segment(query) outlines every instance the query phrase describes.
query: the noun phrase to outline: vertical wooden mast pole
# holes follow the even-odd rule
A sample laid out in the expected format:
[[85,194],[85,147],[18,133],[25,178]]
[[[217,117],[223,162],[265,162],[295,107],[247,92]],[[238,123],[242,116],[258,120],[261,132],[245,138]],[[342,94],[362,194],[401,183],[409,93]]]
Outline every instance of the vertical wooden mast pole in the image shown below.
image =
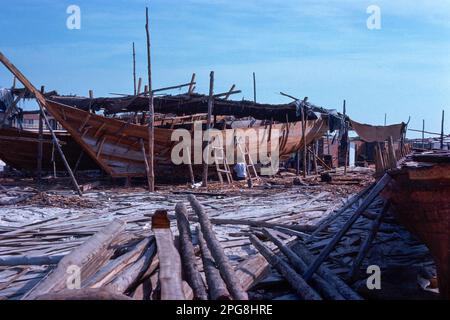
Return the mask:
[[253,74],[253,86],[254,100],[255,105],[257,100],[256,95],[256,75],[254,71]]
[[423,119],[422,134],[422,149],[424,149],[425,141],[425,136],[424,138],[425,132],[425,120]]
[[346,140],[345,147],[344,168],[344,174],[347,174],[347,165],[349,148],[348,143],[349,145],[348,130],[348,126],[346,120],[346,100],[344,100],[343,103],[343,110],[344,120],[345,126],[344,124],[345,130],[345,135],[344,135]]
[[136,73],[136,61],[135,56],[136,58],[135,49],[135,45],[134,41],[132,46],[133,54],[133,77],[134,91],[134,95],[138,94],[137,93]]
[[[40,111],[39,114],[39,129],[38,140],[37,161],[37,179],[39,191],[41,189],[42,185],[42,168],[43,148],[43,117],[42,112],[44,111]],[[41,86],[41,93],[44,94],[45,88],[44,86]]]
[[444,147],[444,121],[445,115],[444,110],[442,110],[442,114],[441,129],[440,146],[441,151]]
[[148,127],[149,143],[148,147],[149,159],[148,163],[149,167],[148,177],[149,189],[150,192],[154,192],[154,117],[153,94],[152,86],[151,67],[150,42],[150,37],[148,19],[148,7],[146,7],[146,26],[147,48],[148,75],[149,109],[149,120]]
[[[211,71],[210,76],[210,86],[209,90],[208,109],[206,129],[207,130],[209,130],[211,126],[211,122],[212,112],[214,101],[214,71]],[[207,187],[208,181],[208,166],[209,158],[204,159],[202,156],[203,160],[203,178],[202,185],[203,187]],[[205,142],[204,146],[203,151],[207,145]]]

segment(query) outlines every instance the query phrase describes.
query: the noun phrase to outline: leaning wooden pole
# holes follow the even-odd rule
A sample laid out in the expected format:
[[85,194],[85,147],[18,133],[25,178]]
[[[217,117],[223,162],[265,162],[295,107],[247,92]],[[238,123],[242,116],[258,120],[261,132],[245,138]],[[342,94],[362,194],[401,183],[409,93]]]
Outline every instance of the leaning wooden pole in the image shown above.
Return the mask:
[[57,148],[65,167],[68,172],[75,189],[80,196],[82,196],[82,192],[68,163],[62,150],[56,135],[51,127],[50,123],[47,116],[44,112],[46,108],[46,101],[44,97],[31,83],[6,57],[0,52],[0,60],[4,65],[35,97],[38,103],[45,124],[49,130],[54,144]]
[[257,101],[256,88],[256,75],[254,71],[253,74],[253,88],[254,100],[255,105]]
[[151,65],[151,61],[150,48],[151,50],[150,42],[150,38],[148,18],[148,7],[146,7],[146,26],[147,48],[147,53],[148,75],[148,81],[149,103],[149,118],[148,129],[149,143],[148,147],[149,159],[149,171],[147,176],[149,185],[149,191],[153,193],[155,189],[154,186],[155,182],[154,181],[154,108],[153,101],[152,80]]
[[192,289],[194,294],[194,299],[199,300],[207,300],[208,296],[200,273],[197,268],[196,263],[196,258],[194,248],[192,241],[192,236],[190,228],[190,224],[188,218],[187,209],[183,202],[181,202],[176,204],[175,209],[176,216],[179,233],[180,252],[184,274],[186,280]]
[[[207,119],[206,130],[210,130],[211,124],[212,113],[214,102],[214,71],[211,71],[210,76],[210,84],[209,91],[208,108]],[[209,156],[205,157],[205,152],[203,152],[203,178],[202,185],[203,187],[207,187],[208,183],[208,172],[209,160]],[[206,148],[208,144],[206,143],[205,142],[203,150],[205,151]],[[208,155],[209,153],[209,149],[206,154]]]
[[239,280],[236,276],[235,270],[233,268],[230,264],[222,248],[213,231],[211,223],[201,204],[198,201],[195,196],[191,194],[188,197],[189,202],[199,218],[199,223],[208,247],[217,265],[230,293],[235,300],[248,300],[248,295],[242,288]]

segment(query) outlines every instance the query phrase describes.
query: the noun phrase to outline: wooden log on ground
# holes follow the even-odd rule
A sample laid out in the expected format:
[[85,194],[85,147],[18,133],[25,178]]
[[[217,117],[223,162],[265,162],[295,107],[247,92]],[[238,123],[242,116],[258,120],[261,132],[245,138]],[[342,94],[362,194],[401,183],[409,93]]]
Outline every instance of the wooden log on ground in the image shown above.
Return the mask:
[[254,235],[250,235],[250,239],[252,243],[255,247],[267,260],[284,278],[288,281],[290,285],[295,291],[299,296],[306,300],[322,300],[319,294],[306,283],[303,278],[292,269],[289,265],[276,255],[268,248],[256,237]]
[[196,258],[193,244],[192,243],[192,236],[189,222],[187,216],[188,216],[186,206],[181,202],[176,204],[175,210],[177,221],[177,225],[179,232],[180,252],[185,278],[192,289],[194,294],[194,299],[199,300],[207,300],[208,297],[204,283],[200,273],[197,269],[196,262]]
[[211,300],[231,300],[231,297],[221,276],[219,271],[216,267],[214,260],[209,250],[202,233],[200,229],[201,228],[197,228],[197,235],[201,252],[203,267],[208,287],[209,295]]
[[[302,232],[312,232],[315,230],[315,226],[307,225],[289,225],[277,223],[273,223],[262,221],[238,219],[211,218],[209,220],[211,224],[218,225],[246,225],[251,227],[262,228],[260,227],[271,228],[280,227]],[[199,222],[198,218],[191,216],[188,219],[194,222]]]
[[68,289],[55,293],[50,293],[46,294],[36,297],[36,300],[135,300],[125,295],[116,293],[104,288],[95,289],[87,288],[82,289]]
[[371,230],[370,231],[363,243],[362,243],[357,256],[354,261],[350,271],[348,275],[350,280],[355,280],[357,273],[362,262],[366,256],[370,248],[372,243],[375,238],[381,224],[383,217],[388,210],[390,205],[388,200],[383,207],[377,218],[372,222]]
[[230,293],[235,300],[248,300],[248,295],[242,288],[239,281],[235,275],[235,271],[230,264],[220,244],[215,235],[210,221],[202,206],[193,195],[189,195],[188,199],[198,217],[205,240],[210,251],[217,265]]
[[21,299],[34,299],[39,296],[53,292],[57,292],[66,289],[68,282],[72,279],[73,275],[67,271],[78,267],[80,271],[81,280],[86,279],[91,275],[96,272],[105,261],[109,260],[113,253],[110,247],[113,242],[125,228],[125,224],[122,220],[115,219],[115,220],[88,239],[85,243],[75,249],[63,258],[58,264],[57,268],[52,271]]
[[117,276],[114,280],[109,283],[106,287],[117,293],[129,293],[130,290],[133,289],[140,279],[145,273],[150,266],[153,258],[156,252],[156,246],[154,242],[152,242],[143,255],[134,263],[130,265]]
[[304,278],[308,281],[326,259],[337,244],[363,212],[367,209],[372,202],[391,180],[392,178],[386,173],[377,183],[370,192],[367,196],[363,202],[356,210],[342,228],[338,232],[324,249],[305,273]]
[[167,217],[167,211],[163,210],[157,210],[152,218],[152,228],[155,235],[157,246],[157,250],[159,261],[159,279],[161,287],[161,300],[185,300],[183,289],[181,270],[181,259],[177,250],[174,245],[172,233],[170,229],[170,223]]
[[[329,269],[325,265],[321,265],[317,271],[318,276],[319,275],[326,281],[337,289],[344,298],[351,300],[363,300],[360,295],[359,295],[342,280]],[[291,248],[294,252],[308,264],[313,263],[315,258],[305,245],[300,242],[296,242]]]
[[104,285],[110,281],[118,274],[128,266],[133,263],[134,263],[140,258],[154,239],[153,237],[151,238],[147,238],[138,243],[132,250],[113,260],[109,262],[106,266],[102,268],[85,282],[83,285],[85,287],[98,288]]
[[16,266],[37,265],[55,265],[59,263],[64,256],[65,255],[55,255],[53,256],[0,256],[0,266]]
[[[264,234],[272,241],[289,260],[294,270],[301,275],[305,272],[307,268],[307,264],[275,235],[271,231],[267,229],[263,229]],[[318,275],[314,275],[310,282],[314,287],[324,298],[332,300],[345,300],[343,296],[334,288]]]

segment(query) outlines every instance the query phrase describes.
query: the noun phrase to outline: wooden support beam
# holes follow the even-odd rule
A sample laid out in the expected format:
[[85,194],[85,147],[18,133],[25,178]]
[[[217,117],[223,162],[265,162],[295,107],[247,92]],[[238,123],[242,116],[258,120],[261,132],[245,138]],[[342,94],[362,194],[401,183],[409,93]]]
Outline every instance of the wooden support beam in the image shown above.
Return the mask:
[[172,233],[170,227],[170,222],[167,216],[167,211],[163,210],[157,210],[152,217],[152,229],[154,233],[157,245],[157,250],[159,261],[159,279],[161,287],[161,300],[185,300],[185,295],[184,297],[181,270],[181,259],[179,254],[174,245]]
[[147,154],[145,148],[144,142],[142,138],[140,140],[141,148],[144,160],[145,169],[147,177],[148,189],[151,193],[151,191],[152,185],[151,187],[150,170],[149,163],[147,158]]
[[[209,98],[208,101],[208,110],[207,119],[206,130],[209,130],[211,127],[211,119],[213,110],[214,100],[214,71],[211,71],[210,76]],[[208,144],[206,141],[203,145],[202,151],[203,165],[203,175],[202,186],[207,188],[208,184],[208,169],[209,163],[208,165],[209,158],[205,159],[204,160],[203,154],[204,156],[204,151]]]
[[303,278],[292,269],[289,265],[276,255],[268,248],[254,235],[250,235],[250,240],[253,245],[265,258],[280,274],[284,277],[299,296],[306,300],[322,300],[321,296],[313,289],[309,286]]
[[[42,170],[43,150],[43,118],[42,111],[39,112],[38,139],[37,162],[37,175],[38,189],[41,190],[42,188]],[[41,85],[41,93],[44,94],[45,92],[45,87]]]
[[198,217],[201,228],[208,246],[222,276],[234,300],[248,300],[248,295],[242,288],[239,281],[236,277],[235,272],[228,260],[220,244],[215,235],[210,221],[202,206],[198,201],[194,195],[188,195],[188,199],[191,205]]
[[253,73],[253,89],[254,101],[255,105],[257,101],[256,90],[256,76],[254,71]]
[[179,233],[179,245],[184,274],[186,280],[192,289],[194,294],[194,299],[199,300],[207,300],[208,296],[201,275],[196,266],[196,258],[194,248],[192,242],[192,236],[186,206],[181,202],[176,204],[175,211]]
[[376,184],[371,190],[365,199],[361,204],[355,211],[349,219],[322,251],[305,273],[304,277],[306,281],[310,280],[312,276],[322,264],[328,257],[331,252],[337,244],[350,228],[378,195],[386,186],[390,182],[392,178],[386,173]]
[[149,192],[155,192],[154,169],[154,112],[153,97],[152,84],[151,61],[151,49],[149,28],[148,17],[148,7],[146,7],[146,26],[147,48],[147,53],[148,75],[149,99],[149,114],[148,133],[149,139],[148,146],[149,160],[148,158],[149,166],[149,172],[148,176],[149,184]]
[[302,131],[303,153],[303,177],[306,178],[307,172],[307,153],[306,134],[306,112],[307,110],[305,105],[309,97],[305,97],[302,103],[302,107],[301,109],[302,113],[301,117]]
[[58,140],[54,131],[51,127],[50,123],[46,115],[44,110],[46,107],[46,101],[44,97],[14,65],[0,52],[0,60],[11,73],[35,96],[37,101],[40,108],[41,113],[43,116],[44,122],[48,128],[51,134],[54,144],[58,150],[65,167],[68,172],[75,189],[80,196],[82,196],[82,193],[75,178],[62,150]]
[[347,167],[349,148],[348,143],[349,145],[348,130],[348,125],[346,119],[345,121],[346,113],[346,100],[344,100],[343,103],[343,113],[345,125],[344,124],[345,132],[344,136],[346,139],[344,155],[344,175],[348,174],[347,173]]
[[137,95],[137,91],[136,74],[136,59],[135,48],[135,44],[133,41],[132,45],[132,49],[133,65],[133,81],[134,91],[133,91],[135,96]]
[[440,149],[443,150],[444,146],[444,130],[445,116],[445,112],[446,111],[442,110],[441,128],[440,143]]

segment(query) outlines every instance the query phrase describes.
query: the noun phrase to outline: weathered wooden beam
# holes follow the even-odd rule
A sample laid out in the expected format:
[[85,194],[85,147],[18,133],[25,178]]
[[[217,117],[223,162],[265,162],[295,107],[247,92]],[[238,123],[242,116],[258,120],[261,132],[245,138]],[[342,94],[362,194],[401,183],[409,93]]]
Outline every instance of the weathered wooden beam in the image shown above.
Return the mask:
[[266,259],[280,274],[284,277],[299,296],[306,300],[322,300],[319,294],[307,284],[305,280],[291,268],[288,264],[278,257],[268,248],[254,235],[250,235],[250,240],[253,245]]
[[192,289],[194,294],[194,299],[199,300],[207,300],[208,296],[200,273],[197,269],[195,251],[192,242],[192,237],[186,206],[181,202],[176,204],[175,211],[179,233],[180,252],[185,278]]
[[201,256],[206,280],[208,287],[209,296],[211,300],[231,300],[231,297],[221,276],[219,271],[216,267],[215,262],[207,245],[200,228],[197,226],[197,235],[201,252]]
[[110,281],[125,268],[139,259],[147,249],[154,239],[152,238],[146,238],[138,243],[132,250],[115,259],[111,261],[88,279],[83,283],[83,287],[98,288],[106,284]]
[[348,274],[349,279],[354,280],[359,270],[361,264],[366,256],[377,233],[382,222],[382,218],[389,209],[390,204],[387,200],[381,211],[373,222],[369,233],[362,244],[350,270]]
[[37,265],[57,265],[64,256],[65,255],[56,255],[52,256],[0,256],[0,266],[16,266]]
[[72,274],[67,271],[79,269],[80,273],[81,281],[96,272],[101,265],[111,257],[112,253],[110,246],[113,241],[118,238],[119,234],[125,229],[125,224],[122,220],[115,219],[115,220],[95,234],[80,246],[76,248],[62,259],[54,270],[50,272],[47,276],[25,295],[22,299],[34,299],[39,296],[53,292],[57,292],[66,289],[68,281],[70,281]]
[[[296,254],[286,245],[271,231],[265,228],[264,227],[263,232],[280,250],[289,260],[293,268],[299,275],[303,275],[307,268],[307,264]],[[334,288],[318,275],[313,275],[310,283],[314,286],[314,287],[324,298],[332,300],[345,300],[343,296]]]
[[157,252],[159,260],[159,279],[161,287],[161,300],[186,300],[183,291],[181,269],[181,259],[179,254],[174,245],[172,233],[170,229],[170,223],[167,217],[167,211],[163,210],[157,210],[152,217],[152,227],[155,237],[157,245]]
[[[362,300],[362,298],[341,279],[325,266],[321,265],[317,271],[320,276],[331,285],[333,285],[340,293],[344,298],[351,300]],[[306,247],[302,242],[296,242],[291,248],[294,252],[308,264],[312,264],[316,258],[312,254]]]
[[333,249],[354,223],[369,206],[372,202],[391,180],[391,177],[386,173],[376,184],[367,196],[363,202],[355,211],[349,219],[333,238],[316,259],[313,264],[309,267],[304,276],[305,280],[309,281],[314,273],[315,273],[322,263],[326,260]]
[[235,272],[228,260],[220,244],[215,235],[210,221],[202,206],[198,201],[195,196],[189,194],[188,198],[189,202],[199,218],[199,222],[207,244],[225,282],[230,293],[235,300],[248,300],[248,295],[242,288],[239,281],[236,277]]
[[106,287],[117,293],[128,293],[132,289],[133,289],[138,282],[145,273],[150,266],[155,255],[156,251],[156,246],[154,242],[152,242],[141,257],[136,261],[125,268],[114,280],[109,283]]

